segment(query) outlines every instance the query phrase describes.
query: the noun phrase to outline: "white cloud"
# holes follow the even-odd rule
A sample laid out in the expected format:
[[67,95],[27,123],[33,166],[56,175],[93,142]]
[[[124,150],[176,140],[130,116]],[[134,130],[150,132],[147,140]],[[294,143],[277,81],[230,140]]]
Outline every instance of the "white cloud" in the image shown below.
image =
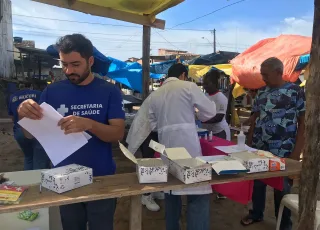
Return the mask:
[[[16,16],[13,16],[14,25],[13,29],[15,35],[21,36],[25,39],[30,39],[35,40],[37,48],[45,48],[56,41],[58,37],[68,33],[79,32],[87,36],[100,51],[109,56],[124,60],[130,56],[141,57],[142,53],[142,29],[140,28],[96,25],[73,23],[61,21],[47,20]],[[311,36],[313,20],[311,14],[300,18],[294,17],[285,18],[276,24],[270,25],[266,24],[264,28],[256,28],[247,23],[243,23],[236,21],[227,21],[221,24],[217,28],[217,50],[239,51],[240,52],[262,39],[277,36],[281,34],[295,34]],[[152,30],[151,45],[151,54],[156,55],[159,48],[165,48],[186,50],[193,53],[204,54],[212,52],[212,34],[208,31],[193,31],[171,30],[162,31],[158,30]],[[27,0],[12,0],[14,14],[25,15],[74,21],[89,21],[93,22],[126,25],[132,26],[132,24],[125,23],[109,19],[99,18],[72,11],[34,2]]]

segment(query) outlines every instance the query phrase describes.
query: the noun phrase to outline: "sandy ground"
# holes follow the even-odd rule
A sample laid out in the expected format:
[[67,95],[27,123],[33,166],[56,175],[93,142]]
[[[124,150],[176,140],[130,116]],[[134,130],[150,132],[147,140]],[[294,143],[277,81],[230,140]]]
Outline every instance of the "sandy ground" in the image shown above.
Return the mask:
[[[239,230],[243,229],[252,230],[274,230],[275,228],[276,221],[274,217],[273,194],[272,190],[268,188],[266,209],[265,216],[265,221],[248,227],[242,227],[239,222],[242,216],[246,214],[248,210],[248,207],[229,200],[215,200],[215,194],[212,195],[211,204],[211,230]],[[18,171],[23,169],[23,155],[16,143],[13,137],[7,134],[3,134],[2,131],[8,132],[12,134],[11,125],[6,125],[0,124],[0,172]],[[160,202],[161,211],[157,212],[151,212],[144,208],[143,209],[143,229],[146,230],[152,229],[153,230],[165,230],[165,217],[163,200]],[[115,218],[115,230],[127,230],[128,228],[129,198],[120,198],[118,202]],[[115,147],[114,152],[115,159],[117,163],[117,173],[133,172],[135,169],[132,164],[120,154],[119,150]],[[186,207],[184,204],[182,219],[182,230],[186,229]],[[298,188],[294,188],[295,193]]]

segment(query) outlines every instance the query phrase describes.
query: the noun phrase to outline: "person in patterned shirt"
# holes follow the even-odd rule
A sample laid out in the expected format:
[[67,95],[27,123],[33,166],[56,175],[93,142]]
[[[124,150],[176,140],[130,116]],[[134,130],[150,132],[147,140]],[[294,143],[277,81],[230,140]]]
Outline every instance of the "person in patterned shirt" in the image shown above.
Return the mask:
[[[298,161],[304,144],[304,134],[305,98],[304,91],[296,84],[285,82],[282,77],[283,73],[283,63],[278,59],[273,57],[264,61],[261,65],[261,74],[266,85],[266,87],[260,89],[255,99],[253,110],[255,123],[251,125],[248,136],[248,144],[257,149],[268,151],[281,158],[290,158]],[[266,184],[259,180],[255,180],[252,198],[253,208],[246,217],[241,220],[242,225],[246,226],[263,220],[263,216],[266,198]],[[288,178],[284,178],[284,184],[283,191],[274,190],[275,214],[277,219],[280,203],[284,195],[290,193],[292,184],[292,180]],[[281,223],[280,230],[292,230],[291,214],[290,210],[285,207]]]

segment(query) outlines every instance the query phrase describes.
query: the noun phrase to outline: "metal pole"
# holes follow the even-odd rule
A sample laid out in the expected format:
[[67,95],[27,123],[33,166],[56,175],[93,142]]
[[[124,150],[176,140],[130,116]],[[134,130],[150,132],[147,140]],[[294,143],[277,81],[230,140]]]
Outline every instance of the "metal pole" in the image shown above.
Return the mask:
[[213,48],[215,54],[216,52],[216,29],[214,29],[213,32]]

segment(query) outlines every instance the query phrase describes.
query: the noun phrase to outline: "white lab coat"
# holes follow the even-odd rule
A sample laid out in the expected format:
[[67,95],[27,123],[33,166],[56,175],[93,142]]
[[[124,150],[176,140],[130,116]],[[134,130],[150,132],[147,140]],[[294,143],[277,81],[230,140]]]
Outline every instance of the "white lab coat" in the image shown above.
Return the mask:
[[[191,82],[182,81],[177,78],[173,78],[171,77],[166,80],[161,87],[150,96],[150,102],[149,116],[151,128],[157,128],[160,143],[164,145],[168,148],[177,147],[185,147],[192,157],[202,156],[201,148],[196,128],[194,112],[196,107],[199,111],[197,115],[200,120],[204,122],[210,119],[216,115],[216,108],[215,103],[210,101],[200,89],[197,85]],[[212,193],[211,186],[206,186],[204,187],[192,188],[176,191],[172,191],[172,194],[177,195],[207,194]]]
[[135,154],[136,152],[152,131],[149,120],[149,106],[150,96],[144,100],[144,101],[134,118],[127,136],[126,141],[128,144],[128,149],[131,153]]

